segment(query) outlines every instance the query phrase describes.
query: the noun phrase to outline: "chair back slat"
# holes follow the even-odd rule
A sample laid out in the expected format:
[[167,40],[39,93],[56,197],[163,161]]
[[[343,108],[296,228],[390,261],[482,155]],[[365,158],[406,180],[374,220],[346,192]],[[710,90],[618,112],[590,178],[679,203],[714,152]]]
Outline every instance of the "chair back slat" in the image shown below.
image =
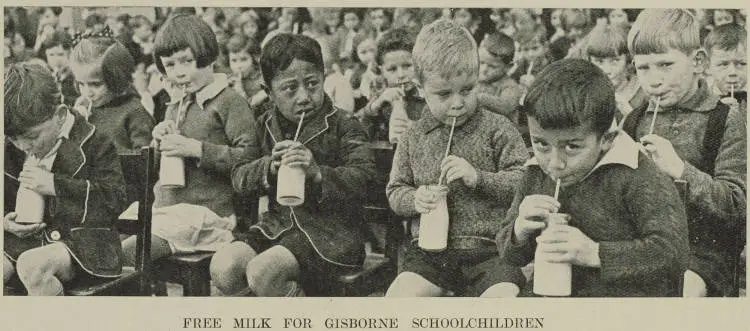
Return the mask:
[[152,215],[151,208],[154,198],[153,188],[156,182],[155,155],[155,148],[151,147],[143,147],[140,151],[131,153],[121,153],[120,158],[123,174],[128,190],[128,197],[130,201],[138,201],[138,211],[136,247],[136,271],[142,274],[139,284],[139,290],[142,295],[150,295],[151,291],[151,280],[152,262],[150,257],[151,245],[151,231]]

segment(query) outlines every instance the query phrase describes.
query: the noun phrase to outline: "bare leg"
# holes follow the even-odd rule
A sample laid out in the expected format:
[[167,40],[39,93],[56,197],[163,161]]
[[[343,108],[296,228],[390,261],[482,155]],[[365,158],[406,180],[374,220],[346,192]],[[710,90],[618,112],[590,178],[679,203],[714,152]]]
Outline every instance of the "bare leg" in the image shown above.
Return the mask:
[[3,261],[3,283],[7,285],[8,282],[16,272],[12,262],[9,260],[7,256],[4,256]]
[[296,290],[297,285],[296,281],[299,276],[299,265],[294,255],[285,247],[278,245],[272,247],[258,255],[248,263],[246,270],[247,281],[249,287],[257,296],[270,297],[275,297],[297,295]]
[[[152,261],[156,260],[160,258],[173,255],[168,243],[165,239],[151,235],[151,255]],[[135,262],[137,253],[136,244],[137,236],[130,236],[122,242],[122,246],[124,258],[124,265],[129,266],[135,266]]]
[[72,280],[75,275],[71,256],[64,244],[58,243],[53,244],[29,250],[21,254],[18,259],[17,268],[19,277],[26,288],[30,296],[51,296],[63,294],[63,283]]
[[683,297],[707,297],[707,286],[704,280],[696,273],[690,270],[687,270],[684,275]]
[[446,290],[434,284],[418,274],[411,272],[401,272],[389,287],[385,296],[388,297],[437,297],[444,296],[448,294]]
[[212,258],[210,265],[210,272],[214,285],[223,293],[227,295],[233,295],[247,289],[248,286],[245,271],[248,264],[257,254],[254,249],[247,244],[239,241],[230,244],[216,252]]
[[490,287],[481,294],[480,297],[493,298],[501,298],[516,297],[520,292],[520,288],[515,284],[507,282],[495,284]]

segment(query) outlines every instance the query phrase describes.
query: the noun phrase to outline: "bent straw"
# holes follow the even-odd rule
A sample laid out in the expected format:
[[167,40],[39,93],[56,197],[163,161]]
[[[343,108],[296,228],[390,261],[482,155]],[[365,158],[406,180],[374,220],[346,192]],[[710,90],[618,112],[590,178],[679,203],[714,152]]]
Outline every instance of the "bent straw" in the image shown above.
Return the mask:
[[[449,135],[448,141],[444,155],[444,158],[447,158],[449,156],[452,139],[456,122],[456,117],[453,117],[451,129]],[[439,178],[438,185],[442,184],[443,177],[442,174]]]
[[658,113],[660,100],[661,97],[657,97],[656,104],[654,109],[654,113],[650,127],[649,132],[649,134],[653,134],[655,125],[656,118]]
[[305,112],[304,111],[301,115],[295,134],[294,139],[294,141],[297,141],[300,133],[303,121],[305,114]]
[[558,178],[556,181],[556,185],[554,194],[554,198],[557,202],[558,200],[561,183],[561,180]]

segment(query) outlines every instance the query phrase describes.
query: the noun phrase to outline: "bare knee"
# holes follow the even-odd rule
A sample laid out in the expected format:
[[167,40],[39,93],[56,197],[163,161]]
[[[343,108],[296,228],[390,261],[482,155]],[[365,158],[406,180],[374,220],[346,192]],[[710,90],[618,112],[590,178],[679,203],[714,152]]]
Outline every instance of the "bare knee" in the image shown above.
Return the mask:
[[3,283],[5,284],[9,282],[9,281],[15,273],[15,268],[12,262],[5,256],[4,255],[3,262]]
[[[133,235],[133,236],[128,237],[121,242],[124,258],[124,265],[129,266],[135,266],[136,262],[136,257],[138,253],[137,248],[137,236]],[[172,254],[169,244],[166,240],[157,236],[151,236],[151,260],[153,261],[162,257],[168,256]]]
[[499,298],[516,297],[520,292],[520,288],[516,284],[507,282],[495,284],[490,287],[481,294],[481,297],[492,298]]
[[21,254],[18,258],[16,268],[19,277],[27,288],[32,287],[42,282],[49,277],[58,277],[62,281],[70,280],[72,276],[71,262],[66,247],[60,244],[56,244],[29,250]]
[[282,246],[275,246],[260,254],[253,259],[247,264],[246,271],[246,275],[249,288],[258,296],[282,296],[287,295],[288,290],[288,282],[296,279],[299,275],[299,265],[293,254],[286,248]]
[[235,242],[216,252],[211,260],[209,268],[212,279],[214,283],[223,293],[230,294],[238,291],[246,286],[245,281],[245,270],[248,263],[256,254],[254,250],[247,244],[240,242]]
[[386,294],[387,297],[435,297],[442,296],[446,294],[445,290],[429,281],[420,275],[412,272],[401,272],[389,287]]

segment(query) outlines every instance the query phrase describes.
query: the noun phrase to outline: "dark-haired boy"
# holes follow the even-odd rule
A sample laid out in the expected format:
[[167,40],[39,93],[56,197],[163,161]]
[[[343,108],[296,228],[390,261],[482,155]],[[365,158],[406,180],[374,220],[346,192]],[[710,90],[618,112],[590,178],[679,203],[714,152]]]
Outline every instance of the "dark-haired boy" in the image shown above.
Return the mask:
[[[535,157],[527,162],[526,172],[507,216],[509,225],[497,235],[498,248],[506,261],[521,266],[528,264],[534,258],[535,250],[541,252],[547,263],[572,263],[572,297],[666,296],[679,296],[680,282],[688,260],[687,226],[684,207],[670,178],[659,171],[655,164],[639,151],[639,145],[612,125],[616,108],[614,89],[608,77],[592,63],[578,59],[566,59],[551,64],[540,73],[530,87],[523,104]],[[570,215],[569,223],[540,233],[551,213],[564,213]],[[556,180],[560,182],[559,196],[555,200]]]
[[[281,165],[301,168],[305,175],[304,203],[296,207],[281,206],[272,198],[260,220],[236,241],[216,253],[211,262],[211,276],[216,285],[224,294],[235,294],[247,290],[258,296],[286,296],[330,294],[328,287],[335,278],[359,269],[364,259],[363,236],[359,206],[375,173],[374,157],[364,143],[368,138],[359,123],[334,106],[323,90],[324,66],[321,48],[314,39],[302,35],[280,34],[270,39],[263,49],[260,60],[261,71],[269,96],[268,109],[258,118],[258,129],[249,133],[250,145],[257,149],[251,161],[235,165],[231,175],[235,191],[252,196],[276,197],[278,172]],[[297,127],[301,121],[301,130],[296,138]]]

